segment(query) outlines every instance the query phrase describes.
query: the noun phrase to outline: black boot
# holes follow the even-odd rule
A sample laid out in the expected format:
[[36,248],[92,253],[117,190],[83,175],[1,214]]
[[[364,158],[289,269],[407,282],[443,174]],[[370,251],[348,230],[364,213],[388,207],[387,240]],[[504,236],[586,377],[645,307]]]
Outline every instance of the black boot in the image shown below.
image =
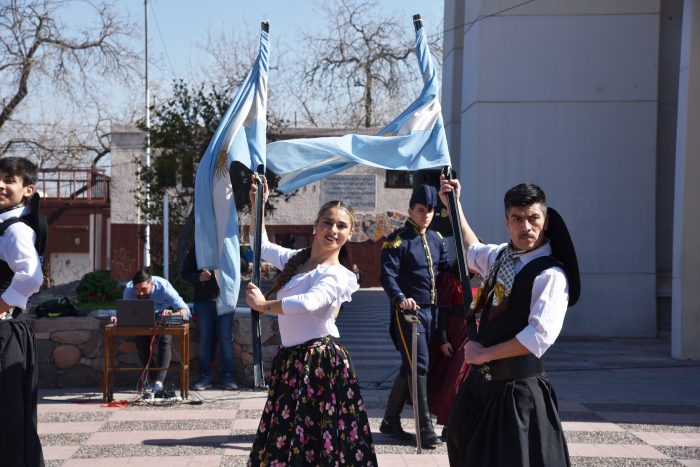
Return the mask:
[[418,375],[417,379],[418,381],[418,408],[413,408],[418,410],[420,427],[420,435],[421,447],[425,449],[431,449],[441,443],[441,439],[434,430],[427,398],[427,376],[423,375]]
[[400,416],[403,409],[409,396],[409,389],[407,377],[399,374],[396,378],[392,387],[386,407],[384,417],[380,425],[380,432],[390,435],[393,438],[402,441],[408,441],[412,439],[412,435],[403,430],[401,425]]

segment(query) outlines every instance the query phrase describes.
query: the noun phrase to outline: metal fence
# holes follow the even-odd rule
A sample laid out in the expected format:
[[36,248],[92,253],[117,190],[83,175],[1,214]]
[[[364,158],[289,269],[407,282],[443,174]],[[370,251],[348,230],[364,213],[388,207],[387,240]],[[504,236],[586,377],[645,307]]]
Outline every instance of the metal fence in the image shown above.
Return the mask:
[[101,203],[109,201],[109,193],[110,177],[101,169],[40,169],[38,176],[38,180],[35,186],[37,190],[41,192],[42,198],[56,200],[72,200],[90,203]]

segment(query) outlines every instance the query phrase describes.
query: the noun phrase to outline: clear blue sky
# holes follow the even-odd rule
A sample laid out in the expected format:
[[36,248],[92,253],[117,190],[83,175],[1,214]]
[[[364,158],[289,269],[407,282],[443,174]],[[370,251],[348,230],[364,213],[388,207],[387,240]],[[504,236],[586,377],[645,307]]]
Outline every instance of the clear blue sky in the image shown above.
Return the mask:
[[[253,40],[257,42],[257,34],[261,20],[271,20],[271,41],[282,40],[287,46],[300,38],[302,28],[317,32],[323,25],[315,2],[311,0],[259,0],[255,1],[227,0],[149,0],[149,53],[159,65],[150,70],[152,81],[169,81],[175,77],[186,77],[188,68],[202,51],[197,47],[206,43],[208,33],[218,34],[222,31],[255,32]],[[443,0],[380,0],[378,3],[382,13],[393,15],[399,22],[404,21],[408,29],[412,28],[411,18],[413,14],[421,14],[429,31],[436,30],[443,20]],[[142,20],[144,13],[144,2],[140,0],[119,0],[118,7],[127,9],[134,20]]]
[[[206,53],[203,49],[209,36],[217,37],[226,32],[241,40],[248,39],[257,51],[260,22],[268,19],[271,23],[271,63],[286,53],[303,53],[304,43],[300,41],[303,32],[322,33],[326,25],[316,1],[310,0],[148,0],[149,70],[149,86],[152,96],[167,97],[174,79],[192,80],[201,78],[210,68]],[[51,83],[44,78],[35,83],[31,93],[18,110],[16,117],[24,125],[40,128],[57,122],[67,127],[75,120],[74,124],[91,132],[97,115],[89,100],[65,98],[55,93]],[[412,33],[412,14],[421,14],[428,33],[440,33],[442,29],[444,0],[377,0],[377,15],[383,17],[390,16]],[[112,119],[124,123],[143,118],[145,100],[143,82],[136,82],[127,87],[110,82],[97,87]],[[63,28],[75,30],[75,26],[95,29],[95,10],[83,2],[72,0],[56,0]],[[113,0],[114,7],[121,15],[128,15],[137,28],[132,44],[135,51],[144,51],[144,0]],[[271,88],[284,82],[280,70],[276,74],[271,72],[269,81]],[[100,70],[92,70],[95,79],[100,80]],[[289,108],[284,113],[289,118]],[[237,44],[228,44],[237,49]]]
[[[209,36],[218,37],[224,32],[234,35],[239,40],[249,39],[249,43],[257,45],[260,22],[268,19],[271,23],[272,55],[303,52],[304,43],[300,42],[303,32],[321,32],[325,24],[317,3],[312,0],[148,0],[149,86],[152,95],[163,97],[168,94],[174,79],[190,81],[201,77],[202,69],[207,70],[206,53],[203,49]],[[377,0],[377,15],[392,16],[412,32],[412,14],[421,14],[428,33],[442,31],[444,0]],[[135,84],[128,89],[108,85],[102,88],[103,96],[110,96],[111,109],[126,109],[123,115],[133,115],[139,118],[144,101],[143,86]],[[133,40],[133,49],[143,51],[144,0],[115,0],[114,6],[121,14],[128,15],[138,28]],[[59,10],[67,28],[73,25],[89,26],[95,18],[94,11],[83,3],[66,0]],[[61,111],[61,102],[43,98],[40,106],[28,106],[23,110],[35,115],[48,114],[52,103]],[[275,76],[271,73],[269,86],[275,86]],[[276,57],[270,56],[273,63]]]

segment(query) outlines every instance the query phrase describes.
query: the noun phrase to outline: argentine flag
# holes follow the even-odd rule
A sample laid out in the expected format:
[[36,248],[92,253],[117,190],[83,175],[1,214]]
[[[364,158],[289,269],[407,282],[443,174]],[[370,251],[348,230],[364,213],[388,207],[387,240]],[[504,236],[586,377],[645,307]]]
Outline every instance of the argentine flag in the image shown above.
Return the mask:
[[347,169],[359,163],[385,169],[402,170],[417,170],[440,166],[451,165],[438,96],[439,89],[435,68],[432,62],[424,29],[422,26],[416,33],[416,54],[425,85],[419,97],[393,121],[373,136],[352,134],[339,137],[305,138],[270,143],[267,148],[268,168],[281,177],[278,187],[284,193],[291,192],[305,185]]
[[240,284],[240,260],[238,216],[229,175],[229,168],[234,161],[238,161],[253,171],[260,165],[265,165],[266,123],[269,40],[269,33],[262,29],[259,54],[251,70],[232,101],[199,163],[195,181],[195,248],[198,267],[214,270],[220,289],[217,307],[218,313],[235,308],[238,299]]

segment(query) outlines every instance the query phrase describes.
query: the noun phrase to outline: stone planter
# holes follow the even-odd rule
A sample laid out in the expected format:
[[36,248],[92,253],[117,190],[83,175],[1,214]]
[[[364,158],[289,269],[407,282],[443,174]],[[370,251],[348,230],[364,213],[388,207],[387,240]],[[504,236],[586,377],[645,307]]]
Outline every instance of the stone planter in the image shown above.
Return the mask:
[[[33,318],[29,316],[35,333],[39,371],[39,387],[44,388],[69,387],[89,387],[101,392],[103,358],[102,331],[108,320],[89,317]],[[253,360],[251,338],[251,315],[248,307],[239,307],[234,316],[233,329],[234,376],[237,382],[245,386],[253,386]],[[261,319],[263,366],[267,378],[272,359],[280,342],[278,323],[276,316],[264,315]],[[135,345],[132,339],[120,338],[117,341],[117,358],[121,365],[135,367],[139,365]],[[198,362],[198,334],[197,323],[194,319],[190,324],[190,381],[195,382],[199,379]],[[139,372],[116,372],[116,386],[136,387]],[[176,338],[173,344],[173,362],[179,361],[179,345]],[[167,381],[174,385],[178,372],[170,372]],[[214,374],[215,380],[220,379],[220,372]]]

